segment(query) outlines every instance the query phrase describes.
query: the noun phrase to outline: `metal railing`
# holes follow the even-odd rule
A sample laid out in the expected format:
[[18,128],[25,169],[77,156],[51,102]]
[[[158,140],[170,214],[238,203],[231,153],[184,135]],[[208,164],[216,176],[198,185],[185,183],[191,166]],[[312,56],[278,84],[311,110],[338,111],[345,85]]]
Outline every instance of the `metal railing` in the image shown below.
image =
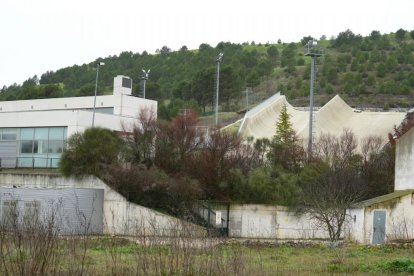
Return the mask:
[[60,158],[61,157],[36,157],[32,156],[34,157],[0,157],[0,168],[29,168],[33,169],[44,168],[48,169],[53,168],[57,168],[59,164]]

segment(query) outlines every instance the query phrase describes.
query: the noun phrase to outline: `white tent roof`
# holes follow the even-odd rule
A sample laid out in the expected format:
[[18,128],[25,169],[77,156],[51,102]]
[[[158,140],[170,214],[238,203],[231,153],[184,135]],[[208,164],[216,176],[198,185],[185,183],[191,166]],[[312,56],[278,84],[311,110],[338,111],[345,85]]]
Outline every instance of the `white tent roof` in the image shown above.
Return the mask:
[[[343,101],[338,95],[337,95],[317,111],[314,111],[315,116],[314,133],[317,136],[323,133],[329,133],[333,135],[340,135],[345,128],[350,129],[359,139],[371,135],[381,136],[385,141],[389,132],[392,132],[393,125],[399,125],[405,117],[405,112],[369,112],[367,111],[357,112]],[[286,97],[278,93],[246,113],[239,130],[239,134],[244,137],[248,137],[252,136],[256,139],[261,138],[272,138],[276,130],[276,124],[283,106],[286,105],[293,127],[301,139],[308,139],[309,111],[302,109],[295,108],[287,102]]]

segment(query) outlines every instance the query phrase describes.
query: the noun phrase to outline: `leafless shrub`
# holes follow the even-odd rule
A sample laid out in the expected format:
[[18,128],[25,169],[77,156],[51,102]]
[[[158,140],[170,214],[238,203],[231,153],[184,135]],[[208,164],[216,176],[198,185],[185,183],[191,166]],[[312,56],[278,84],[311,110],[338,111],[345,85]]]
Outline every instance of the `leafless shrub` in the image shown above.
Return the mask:
[[308,164],[303,171],[301,177],[302,185],[302,208],[304,212],[307,212],[314,221],[316,227],[326,230],[329,234],[330,240],[334,242],[341,238],[343,227],[347,217],[346,210],[361,199],[365,192],[362,178],[359,175],[358,171],[360,160],[356,154],[357,142],[353,133],[345,129],[341,136],[337,137],[330,135],[322,135],[315,144],[315,150],[313,163]]
[[255,262],[249,262],[246,253],[246,248],[240,245],[223,245],[223,239],[207,238],[200,227],[178,219],[171,219],[169,224],[159,222],[156,217],[147,216],[145,222],[142,215],[135,221],[130,221],[128,226],[129,236],[118,236],[114,235],[100,237],[90,236],[90,218],[78,210],[77,218],[81,221],[79,229],[73,229],[72,235],[65,235],[57,227],[61,222],[59,206],[54,205],[37,220],[33,219],[25,222],[17,207],[14,213],[10,211],[12,220],[0,223],[0,274],[9,275],[95,275],[99,274],[126,275],[244,275],[263,274],[266,269],[262,263],[261,257],[255,258]]
[[414,231],[413,233],[414,225],[414,220],[404,217],[391,217],[390,220],[390,226],[388,231],[387,232],[387,241],[407,241],[414,238]]
[[61,256],[55,254],[59,247],[57,237],[60,231],[56,226],[56,222],[58,218],[56,204],[51,204],[47,213],[43,214],[33,213],[23,216],[16,203],[6,214],[3,208],[2,219],[0,226],[0,253],[1,265],[0,272],[9,275],[34,275],[55,274],[59,272],[59,265],[62,260]]

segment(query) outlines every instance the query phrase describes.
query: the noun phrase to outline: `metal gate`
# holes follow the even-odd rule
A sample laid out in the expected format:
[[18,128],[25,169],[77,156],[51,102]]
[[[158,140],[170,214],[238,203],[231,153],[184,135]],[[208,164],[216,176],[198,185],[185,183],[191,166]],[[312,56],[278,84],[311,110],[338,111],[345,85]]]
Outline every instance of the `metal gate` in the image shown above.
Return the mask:
[[375,210],[373,216],[373,234],[372,243],[375,244],[380,244],[384,243],[385,237],[385,231],[386,217],[386,213],[385,211]]
[[204,225],[206,228],[210,236],[228,236],[229,232],[229,219],[230,205],[228,202],[206,201],[198,201],[196,205],[197,213],[202,217]]

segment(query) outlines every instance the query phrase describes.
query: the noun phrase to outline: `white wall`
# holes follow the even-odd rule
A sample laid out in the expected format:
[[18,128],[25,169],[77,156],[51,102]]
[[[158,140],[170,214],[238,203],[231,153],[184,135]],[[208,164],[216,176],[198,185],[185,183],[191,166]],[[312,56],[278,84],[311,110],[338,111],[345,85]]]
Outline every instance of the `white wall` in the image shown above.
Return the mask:
[[[94,102],[94,98],[92,95],[87,97],[74,97],[60,98],[40,99],[13,101],[4,101],[0,103],[0,113],[9,112],[15,113],[19,112],[38,111],[63,110],[84,109],[93,108]],[[125,95],[105,95],[96,97],[96,108],[110,107],[114,107],[114,115],[131,116],[135,117],[141,108],[145,107],[152,108],[156,111],[157,105],[156,101]]]
[[307,214],[297,214],[286,207],[282,206],[258,205],[244,205],[231,205],[230,212],[229,237],[257,238],[297,239],[322,238],[329,238],[328,233],[322,229],[318,228],[316,222],[311,220]]
[[410,189],[414,189],[414,128],[410,130],[397,140],[396,152],[395,171],[395,191],[400,190]]
[[204,231],[202,227],[184,222],[176,218],[166,215],[145,207],[129,202],[121,195],[96,177],[89,176],[81,179],[69,178],[65,178],[58,174],[44,174],[36,173],[32,174],[18,173],[0,173],[0,187],[10,187],[14,186],[28,188],[92,188],[104,190],[104,216],[104,233],[110,234],[133,235],[144,233],[151,235],[173,235],[185,231],[190,231],[195,234],[203,234]]
[[[82,132],[87,128],[92,126],[93,111],[81,110],[93,108],[94,97],[72,97],[70,98],[36,99],[37,100],[6,101],[0,103],[0,127],[46,127],[59,126],[68,127],[67,136],[68,137],[77,132]],[[143,109],[150,110],[155,117],[157,114],[157,102],[154,101],[121,94],[117,95],[97,96],[96,108],[111,107],[114,109],[114,114],[106,114],[95,112],[95,121],[93,125],[118,131],[129,130],[137,121],[137,117]]]
[[351,209],[347,210],[347,213],[348,217],[345,224],[344,228],[345,238],[348,240],[360,243],[365,243],[365,217],[364,212],[365,212],[364,208],[354,208],[356,209]]

